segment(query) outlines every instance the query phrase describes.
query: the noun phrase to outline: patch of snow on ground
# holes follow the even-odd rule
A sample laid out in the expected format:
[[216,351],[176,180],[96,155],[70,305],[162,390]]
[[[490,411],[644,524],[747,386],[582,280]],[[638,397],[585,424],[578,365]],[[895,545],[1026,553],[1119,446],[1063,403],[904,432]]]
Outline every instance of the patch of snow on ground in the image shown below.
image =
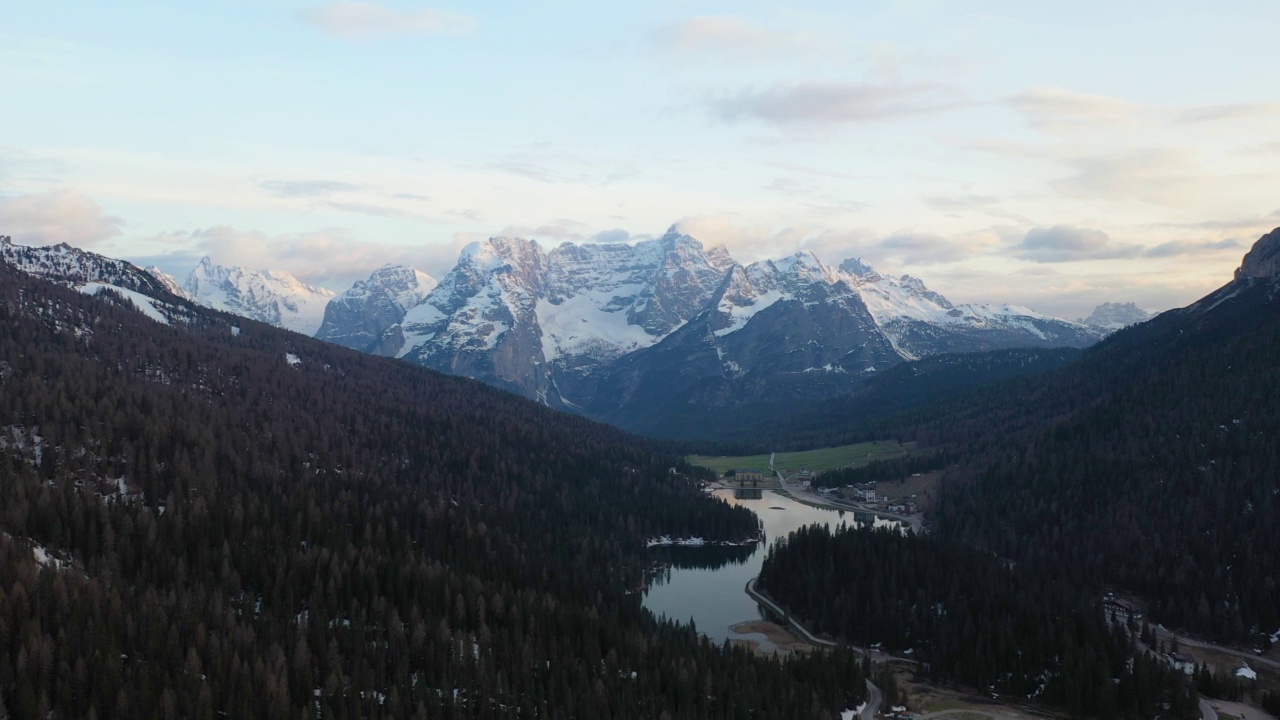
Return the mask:
[[1250,680],[1257,680],[1257,672],[1247,665],[1246,665],[1236,670],[1236,677],[1241,677]]
[[234,338],[235,337],[239,336],[241,332],[240,328],[235,326],[231,326],[231,333]]
[[102,283],[88,283],[77,288],[80,292],[91,296],[96,295],[103,289],[110,290],[122,296],[132,304],[137,310],[150,319],[161,324],[169,325],[170,323],[167,317],[157,308],[153,299],[140,293],[116,286]]
[[300,357],[295,354],[291,353],[286,353],[285,358],[286,362],[291,366],[295,366],[300,365],[301,361]]
[[841,712],[841,720],[852,720],[861,715],[866,706],[866,702],[865,701],[854,709],[848,709]]

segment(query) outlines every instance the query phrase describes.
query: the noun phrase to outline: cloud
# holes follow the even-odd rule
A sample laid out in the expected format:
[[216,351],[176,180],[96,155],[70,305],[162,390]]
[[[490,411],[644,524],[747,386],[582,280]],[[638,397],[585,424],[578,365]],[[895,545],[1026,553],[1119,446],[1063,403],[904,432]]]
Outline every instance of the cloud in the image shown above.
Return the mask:
[[1004,103],[1023,115],[1028,125],[1043,132],[1054,133],[1073,130],[1095,130],[1099,124],[1121,125],[1134,123],[1138,105],[1121,99],[1105,96],[1072,92],[1060,87],[1042,87],[1028,90],[1006,98]]
[[300,11],[298,15],[300,20],[332,36],[347,39],[366,39],[395,36],[425,36],[470,33],[476,28],[476,19],[463,14],[434,8],[423,8],[411,10],[399,10],[374,2],[331,2],[326,4]]
[[304,281],[339,291],[344,290],[356,280],[365,278],[374,270],[390,262],[406,264],[439,278],[453,267],[465,240],[456,237],[450,242],[405,246],[363,241],[341,228],[322,229],[299,233],[271,234],[255,230],[243,230],[227,224],[193,230],[165,232],[152,239],[174,248],[166,252],[147,256],[133,256],[128,259],[140,265],[155,265],[183,280],[202,256],[207,255],[220,264],[242,266],[253,269],[279,269],[288,271]]
[[701,16],[661,27],[651,37],[656,50],[667,54],[717,56],[753,59],[763,59],[784,52],[813,53],[818,47],[818,40],[804,33],[774,30],[754,25],[742,18],[731,16]]
[[728,123],[756,121],[779,126],[827,126],[871,122],[900,116],[940,111],[959,106],[950,87],[935,83],[912,83],[873,81],[863,82],[828,82],[804,81],[778,84],[765,89],[744,89],[737,92],[714,94],[706,99],[706,106],[713,117]]
[[290,198],[309,197],[325,197],[337,193],[359,191],[368,186],[358,184],[328,180],[267,180],[258,185],[273,195]]
[[1170,148],[1138,150],[1120,154],[1081,158],[1068,161],[1077,171],[1076,175],[1051,182],[1053,188],[1066,197],[1120,201],[1134,200],[1159,205],[1178,205],[1198,195],[1205,185],[1204,173],[1194,154],[1190,150]]
[[937,234],[930,233],[899,231],[879,241],[873,253],[892,258],[907,266],[950,263],[960,261],[972,256],[976,249],[973,244],[959,238],[950,239]]
[[6,197],[0,196],[0,234],[10,235],[17,243],[37,246],[64,243],[82,247],[90,246],[120,234],[124,220],[118,217],[104,215],[102,209],[97,203],[75,190],[61,189],[40,193]]
[[1169,241],[1147,249],[1143,254],[1147,257],[1157,258],[1178,256],[1206,254],[1229,251],[1237,251],[1246,247],[1246,243],[1236,238],[1229,238],[1217,241],[1205,240],[1191,240],[1187,239]]
[[1055,263],[1105,259],[1132,258],[1143,252],[1141,246],[1117,243],[1104,232],[1099,230],[1061,225],[1052,227],[1039,227],[1030,229],[1014,249],[1016,258],[1041,263]]
[[1184,123],[1196,123],[1238,120],[1272,116],[1280,113],[1280,103],[1241,103],[1235,104],[1208,105],[1191,108],[1185,111],[1177,118],[1177,122]]
[[955,211],[989,207],[997,203],[999,199],[993,196],[970,194],[942,196],[927,196],[922,198],[923,202],[931,208],[942,211]]

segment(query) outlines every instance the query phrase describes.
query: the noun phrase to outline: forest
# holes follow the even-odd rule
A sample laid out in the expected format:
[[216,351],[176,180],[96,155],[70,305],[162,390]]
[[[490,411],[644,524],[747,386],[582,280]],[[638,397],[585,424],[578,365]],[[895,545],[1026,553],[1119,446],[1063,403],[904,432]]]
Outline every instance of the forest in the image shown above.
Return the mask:
[[1137,642],[1135,629],[1107,623],[1099,599],[1054,573],[1020,565],[1016,567],[984,553],[926,536],[845,526],[835,531],[816,525],[802,529],[770,548],[760,575],[760,584],[771,597],[816,630],[861,646],[878,645],[916,660],[918,677],[936,683],[957,683],[1003,695],[1037,700],[1066,709],[1071,714],[1114,718],[1147,718],[1160,716],[1165,705],[1174,718],[1197,718],[1199,713],[1193,682]]
[[467,381],[351,351],[242,319],[196,309],[174,327],[153,322],[109,295],[91,297],[0,267],[0,705],[0,716],[14,718],[567,718],[830,718],[861,701],[864,675],[859,657],[844,651],[780,663],[699,639],[694,629],[656,620],[639,606],[650,565],[644,540],[657,535],[742,539],[757,533],[754,515],[708,498],[670,469],[683,466],[640,439]]
[[1097,593],[1116,588],[1145,598],[1152,619],[1187,633],[1248,648],[1268,648],[1280,622],[1280,448],[1280,296],[1271,280],[1233,284],[1200,304],[1121,331],[1084,352],[1076,362],[1042,374],[1008,380],[871,423],[844,425],[837,415],[826,430],[833,441],[888,439],[917,442],[916,455],[834,473],[818,481],[830,485],[885,479],[943,467],[938,504],[928,523],[936,536],[1016,561],[1050,569]]

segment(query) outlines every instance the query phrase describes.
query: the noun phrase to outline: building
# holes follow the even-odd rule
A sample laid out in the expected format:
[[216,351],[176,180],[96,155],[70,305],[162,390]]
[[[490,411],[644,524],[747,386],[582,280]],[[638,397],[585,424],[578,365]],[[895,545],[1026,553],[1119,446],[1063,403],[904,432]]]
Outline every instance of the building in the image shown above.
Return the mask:
[[754,482],[758,483],[764,479],[763,473],[757,470],[743,469],[738,469],[734,471],[734,478],[740,482]]

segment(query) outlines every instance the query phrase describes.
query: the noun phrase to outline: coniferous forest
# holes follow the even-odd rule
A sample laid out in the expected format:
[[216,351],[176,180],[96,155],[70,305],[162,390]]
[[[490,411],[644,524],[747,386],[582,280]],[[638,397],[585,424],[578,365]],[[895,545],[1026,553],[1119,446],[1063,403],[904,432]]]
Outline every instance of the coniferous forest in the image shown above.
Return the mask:
[[1270,278],[1233,285],[1191,309],[1173,311],[1118,333],[1084,352],[1078,362],[1039,376],[1015,379],[871,425],[829,426],[831,437],[862,440],[891,438],[918,442],[919,456],[836,473],[823,481],[832,484],[878,479],[945,466],[936,514],[930,518],[932,535],[1016,561],[1047,568],[1100,595],[1108,587],[1143,596],[1152,620],[1201,637],[1247,647],[1268,646],[1280,619],[1280,390],[1280,296]]
[[639,604],[647,569],[644,540],[657,535],[741,539],[758,531],[754,515],[707,498],[668,470],[679,462],[612,428],[560,414],[472,382],[360,354],[248,321],[193,308],[182,328],[164,327],[106,297],[91,297],[0,267],[0,717],[35,718],[796,718],[831,717],[863,696],[862,663],[851,653],[819,654],[782,664],[698,639],[695,629],[656,621]]
[[1107,623],[1098,597],[1053,573],[1008,565],[984,553],[925,536],[904,535],[895,531],[809,526],[771,547],[760,574],[760,584],[771,597],[817,630],[862,646],[879,644],[917,660],[920,677],[933,682],[954,682],[1020,698],[1033,698],[1065,709],[1074,715],[1135,718],[1160,717],[1164,706],[1173,717],[1196,718],[1200,716],[1192,681],[1137,643],[1136,630]]

